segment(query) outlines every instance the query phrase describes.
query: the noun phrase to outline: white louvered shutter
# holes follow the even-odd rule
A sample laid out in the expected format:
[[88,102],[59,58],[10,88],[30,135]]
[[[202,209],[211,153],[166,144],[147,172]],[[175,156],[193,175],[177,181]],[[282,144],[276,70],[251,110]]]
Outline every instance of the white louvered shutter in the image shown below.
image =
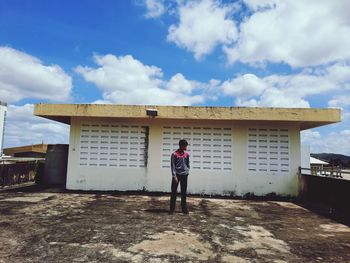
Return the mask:
[[145,167],[147,162],[148,127],[135,125],[104,124],[88,123],[81,124],[79,157],[80,166],[120,167]]
[[208,127],[164,126],[162,134],[162,153],[161,168],[170,168],[170,158],[172,152],[178,149],[178,143],[180,139],[186,139],[189,144],[188,151],[190,154],[191,170],[223,171],[232,170],[232,155],[233,151],[232,128]]
[[289,146],[290,142],[289,137],[289,129],[273,128],[249,128],[248,131],[247,163],[248,171],[253,172],[263,172],[284,173],[289,172],[290,166],[290,155]]

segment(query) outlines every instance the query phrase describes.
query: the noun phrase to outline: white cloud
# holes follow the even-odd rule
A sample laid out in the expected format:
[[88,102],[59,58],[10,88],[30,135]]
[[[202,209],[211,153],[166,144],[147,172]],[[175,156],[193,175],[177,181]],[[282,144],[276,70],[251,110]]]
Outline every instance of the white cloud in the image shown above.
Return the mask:
[[344,129],[342,130],[322,135],[318,132],[310,130],[302,132],[302,143],[310,144],[311,152],[314,153],[336,153],[341,154],[350,155],[350,142],[349,138],[350,134],[350,129]]
[[7,115],[5,127],[4,142],[4,147],[10,147],[34,144],[37,144],[42,142],[51,144],[62,143],[68,143],[69,133],[69,126],[67,125],[45,119],[37,116],[33,116],[33,112],[34,106],[31,104],[27,104],[22,106],[9,105]]
[[317,131],[310,130],[306,130],[301,132],[301,138],[302,144],[306,143],[307,144],[311,144],[313,141],[318,140],[321,138],[321,134]]
[[273,8],[276,4],[277,3],[281,1],[279,0],[244,0],[244,2],[251,10],[255,11],[262,10],[260,11],[267,9]]
[[269,88],[264,92],[260,98],[259,106],[278,107],[304,108],[309,108],[310,106],[309,102],[304,99],[300,96],[293,94],[291,90],[284,90],[273,88]]
[[315,1],[296,1],[292,0],[276,1],[270,0],[266,1],[244,0],[254,13],[240,24],[240,30],[238,41],[232,46],[227,45],[224,49],[231,63],[238,60],[245,63],[269,62],[278,63],[283,62],[295,67],[299,67],[320,65],[332,62],[346,60],[350,59],[350,18],[348,10],[350,10],[350,1],[346,0],[328,1],[329,0]]
[[161,78],[163,74],[160,68],[153,66],[148,66],[135,59],[130,55],[118,57],[110,54],[103,56],[95,55],[94,58],[95,63],[100,67],[96,69],[94,68],[78,66],[75,70],[82,75],[87,81],[95,83],[99,87],[103,87],[103,91],[107,92],[114,92],[116,89],[121,92],[129,92],[134,89],[151,89],[161,84]]
[[196,59],[199,59],[205,55],[211,53],[218,44],[231,44],[237,37],[237,30],[234,22],[228,18],[235,7],[235,5],[223,5],[215,0],[204,0],[200,1],[190,1],[179,4],[179,25],[170,25],[167,40],[173,42],[180,47],[185,48],[194,53]]
[[167,84],[167,89],[176,93],[191,94],[194,88],[198,87],[200,85],[198,82],[192,81],[187,80],[182,74],[178,73],[176,75],[172,76],[168,83]]
[[347,136],[348,139],[350,136],[350,130],[348,129],[349,130],[344,130],[340,131],[340,135],[345,136]]
[[131,56],[130,55],[118,57],[110,54],[103,56],[94,55],[94,60],[99,67],[97,68],[79,66],[74,70],[83,76],[85,80],[93,83],[103,91],[103,97],[104,101],[121,104],[148,104],[171,105],[190,105],[204,102],[207,97],[206,91],[210,92],[218,83],[214,80],[208,83],[203,83],[187,80],[183,75],[179,73],[175,75],[168,81],[164,80],[162,71],[159,67],[145,65]]
[[144,0],[143,3],[143,5],[147,8],[147,12],[145,16],[148,18],[156,18],[162,15],[165,11],[164,1],[162,0]]
[[97,101],[93,101],[92,104],[113,104],[109,101],[105,100],[95,100]]
[[[238,106],[259,106],[282,107],[311,107],[306,98],[314,95],[327,94],[331,92],[343,92],[342,102],[347,101],[348,93],[347,87],[350,82],[350,65],[346,63],[339,63],[325,68],[307,69],[298,74],[284,75],[271,75],[261,78],[251,74],[246,74],[224,82],[222,86],[224,94],[235,98],[235,101]],[[336,97],[328,103],[334,105],[339,102],[340,97]]]
[[350,112],[348,111],[342,110],[341,115],[342,121],[345,121],[350,120]]
[[56,101],[64,101],[69,100],[72,88],[72,79],[64,72],[62,68],[57,65],[46,66],[38,59],[30,55],[8,47],[0,47],[0,96],[1,100],[11,103],[18,101],[25,98],[32,98]]
[[252,74],[246,74],[237,77],[231,80],[229,80],[225,81],[222,85],[223,91],[225,95],[230,95],[242,99],[261,95],[263,91],[267,88],[268,88],[267,84],[264,80],[257,77],[256,75]]
[[343,108],[349,106],[350,106],[350,92],[349,90],[347,95],[338,95],[334,97],[328,102],[328,106],[331,107]]

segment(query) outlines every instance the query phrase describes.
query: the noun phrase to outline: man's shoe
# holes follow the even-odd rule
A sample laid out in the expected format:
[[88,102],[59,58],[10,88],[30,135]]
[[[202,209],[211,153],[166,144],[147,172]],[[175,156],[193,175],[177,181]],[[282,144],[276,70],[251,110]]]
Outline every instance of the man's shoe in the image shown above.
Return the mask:
[[170,210],[169,213],[169,215],[173,215],[174,214],[174,210]]
[[182,212],[184,214],[189,214],[189,213],[188,209],[183,209]]

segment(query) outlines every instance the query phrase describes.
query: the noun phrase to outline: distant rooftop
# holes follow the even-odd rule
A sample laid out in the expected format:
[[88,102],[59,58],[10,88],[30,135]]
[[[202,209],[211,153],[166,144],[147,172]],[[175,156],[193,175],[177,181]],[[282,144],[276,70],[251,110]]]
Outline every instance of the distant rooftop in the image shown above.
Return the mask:
[[16,147],[6,148],[3,150],[6,155],[8,155],[12,156],[15,154],[29,152],[42,153],[46,153],[48,144],[32,144],[34,145],[30,145],[20,146]]
[[318,159],[310,156],[310,164],[319,164],[328,165],[329,163]]

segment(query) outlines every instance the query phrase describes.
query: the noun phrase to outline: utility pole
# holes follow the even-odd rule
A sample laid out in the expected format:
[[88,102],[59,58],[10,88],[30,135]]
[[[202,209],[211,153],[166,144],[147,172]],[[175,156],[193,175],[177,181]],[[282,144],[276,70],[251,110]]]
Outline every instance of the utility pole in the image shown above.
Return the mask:
[[4,136],[5,129],[5,125],[7,109],[7,103],[0,101],[0,159],[3,154]]

